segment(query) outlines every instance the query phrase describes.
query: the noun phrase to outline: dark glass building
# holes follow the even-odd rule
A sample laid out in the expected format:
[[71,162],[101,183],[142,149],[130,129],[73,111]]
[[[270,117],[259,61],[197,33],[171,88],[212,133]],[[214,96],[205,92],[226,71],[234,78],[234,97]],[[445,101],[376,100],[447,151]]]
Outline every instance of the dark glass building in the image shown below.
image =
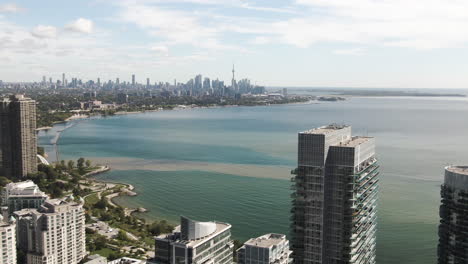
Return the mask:
[[438,264],[457,264],[468,263],[468,166],[450,166],[445,168],[445,178],[441,190],[442,203],[440,207],[439,245],[438,248]]
[[368,137],[352,137],[350,126],[330,125],[299,133],[298,142],[298,168],[292,172],[297,176],[292,178],[294,193],[293,193],[291,225],[293,255],[294,263],[301,264],[313,264],[350,263],[371,264],[375,263],[378,184],[378,166],[375,154],[375,139]]

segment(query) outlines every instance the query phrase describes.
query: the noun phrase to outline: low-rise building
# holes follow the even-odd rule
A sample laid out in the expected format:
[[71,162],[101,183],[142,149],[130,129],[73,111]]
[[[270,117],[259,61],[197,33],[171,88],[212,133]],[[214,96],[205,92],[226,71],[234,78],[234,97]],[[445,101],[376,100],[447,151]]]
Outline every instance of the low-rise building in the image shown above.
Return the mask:
[[17,264],[16,235],[16,221],[14,218],[10,218],[8,212],[8,208],[2,207],[1,209],[2,213],[0,216],[0,234],[1,238],[0,245],[0,263],[5,264]]
[[11,183],[7,184],[3,191],[2,198],[2,206],[7,206],[10,214],[17,211],[27,208],[36,209],[40,207],[45,201],[48,197],[45,193],[41,191],[35,183],[29,180],[24,182]]
[[291,262],[290,256],[292,252],[289,247],[289,242],[286,238],[286,235],[280,234],[267,234],[257,238],[253,238],[244,243],[242,247],[237,250],[237,258],[239,264],[287,264]]
[[85,219],[84,210],[81,203],[70,202],[54,199],[47,200],[39,209],[24,209],[13,213],[17,221],[17,231],[18,247],[27,253],[27,264],[60,264],[64,263],[71,264],[77,264],[86,256],[85,239]]
[[123,258],[122,258],[108,262],[107,264],[145,264],[148,263],[144,260],[141,260],[130,258],[125,257]]
[[86,264],[108,264],[107,260],[108,259],[104,257],[97,254],[86,257],[88,258],[87,259],[87,261],[83,263]]
[[155,243],[156,250],[155,255],[155,262],[161,264],[191,264],[212,263],[221,264],[232,263],[233,259],[233,244],[231,240],[231,225],[226,223],[216,222],[202,222],[194,221],[185,217],[181,217],[181,225],[176,227],[174,231],[170,234],[162,235],[157,237]]

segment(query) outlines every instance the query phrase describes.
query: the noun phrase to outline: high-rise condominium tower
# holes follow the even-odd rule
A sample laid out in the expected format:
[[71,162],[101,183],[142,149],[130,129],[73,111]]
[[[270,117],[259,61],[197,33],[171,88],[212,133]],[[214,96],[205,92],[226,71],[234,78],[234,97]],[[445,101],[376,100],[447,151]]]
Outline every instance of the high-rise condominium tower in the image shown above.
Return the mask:
[[78,264],[86,256],[85,239],[85,219],[84,210],[82,204],[52,199],[47,201],[38,209],[24,209],[13,213],[17,220],[18,232],[18,247],[27,253],[27,264],[36,264],[40,263],[55,264]]
[[368,137],[351,137],[351,126],[330,125],[299,133],[298,142],[298,168],[293,172],[297,175],[293,179],[295,191],[293,195],[292,236],[293,257],[296,264],[315,264],[350,263],[371,264],[375,263],[377,198],[378,190],[378,168],[375,155],[375,139]]
[[438,264],[447,264],[468,263],[468,166],[450,166],[445,168],[445,179],[441,189],[442,204],[440,208],[439,244],[438,249]]
[[2,239],[0,246],[0,263],[5,264],[17,264],[16,236],[16,220],[8,216],[8,207],[2,207],[0,217],[0,232]]
[[11,99],[6,99],[0,102],[0,151],[1,163],[0,168],[3,174],[8,177],[23,177],[30,173],[37,172],[37,147],[36,124],[36,101],[21,95],[11,96]]

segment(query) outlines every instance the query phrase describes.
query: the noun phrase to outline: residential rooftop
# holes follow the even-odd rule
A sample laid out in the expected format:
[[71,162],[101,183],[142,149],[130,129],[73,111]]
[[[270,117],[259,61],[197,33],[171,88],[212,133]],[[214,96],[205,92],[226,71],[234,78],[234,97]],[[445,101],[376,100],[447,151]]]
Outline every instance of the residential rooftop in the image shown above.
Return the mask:
[[357,136],[353,137],[349,140],[344,142],[342,142],[336,146],[349,147],[355,147],[367,142],[371,139],[372,139],[372,137],[368,137]]
[[244,243],[244,245],[249,246],[251,246],[263,248],[270,248],[270,247],[278,245],[286,240],[286,236],[281,234],[268,234],[255,238],[250,239]]
[[47,198],[47,195],[39,189],[37,185],[33,182],[29,180],[27,181],[19,182],[15,183],[11,183],[7,184],[5,189],[7,193],[8,197],[20,196],[22,197],[27,196],[42,197]]
[[187,246],[188,247],[195,247],[209,240],[223,232],[231,228],[231,225],[226,223],[218,222],[212,222],[212,223],[216,224],[216,230],[210,234],[206,236],[199,239],[189,240],[185,240],[181,239],[180,235],[181,233],[181,227],[180,225],[175,227],[173,233],[169,234],[165,234],[158,236],[157,235],[157,239],[164,239],[183,244]]
[[468,177],[468,166],[450,166],[446,168],[447,171],[458,174],[463,175],[467,175]]
[[328,134],[335,131],[350,127],[351,126],[345,125],[332,124],[330,125],[324,126],[317,128],[312,129],[302,132],[299,133],[301,134]]

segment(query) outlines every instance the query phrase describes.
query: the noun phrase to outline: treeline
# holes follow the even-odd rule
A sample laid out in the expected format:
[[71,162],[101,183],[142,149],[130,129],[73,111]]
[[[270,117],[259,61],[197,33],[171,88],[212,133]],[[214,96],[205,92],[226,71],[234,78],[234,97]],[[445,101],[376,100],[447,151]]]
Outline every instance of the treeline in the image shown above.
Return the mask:
[[69,112],[51,112],[37,110],[37,128],[44,127],[49,127],[56,123],[65,121],[65,120],[73,115],[73,113]]

